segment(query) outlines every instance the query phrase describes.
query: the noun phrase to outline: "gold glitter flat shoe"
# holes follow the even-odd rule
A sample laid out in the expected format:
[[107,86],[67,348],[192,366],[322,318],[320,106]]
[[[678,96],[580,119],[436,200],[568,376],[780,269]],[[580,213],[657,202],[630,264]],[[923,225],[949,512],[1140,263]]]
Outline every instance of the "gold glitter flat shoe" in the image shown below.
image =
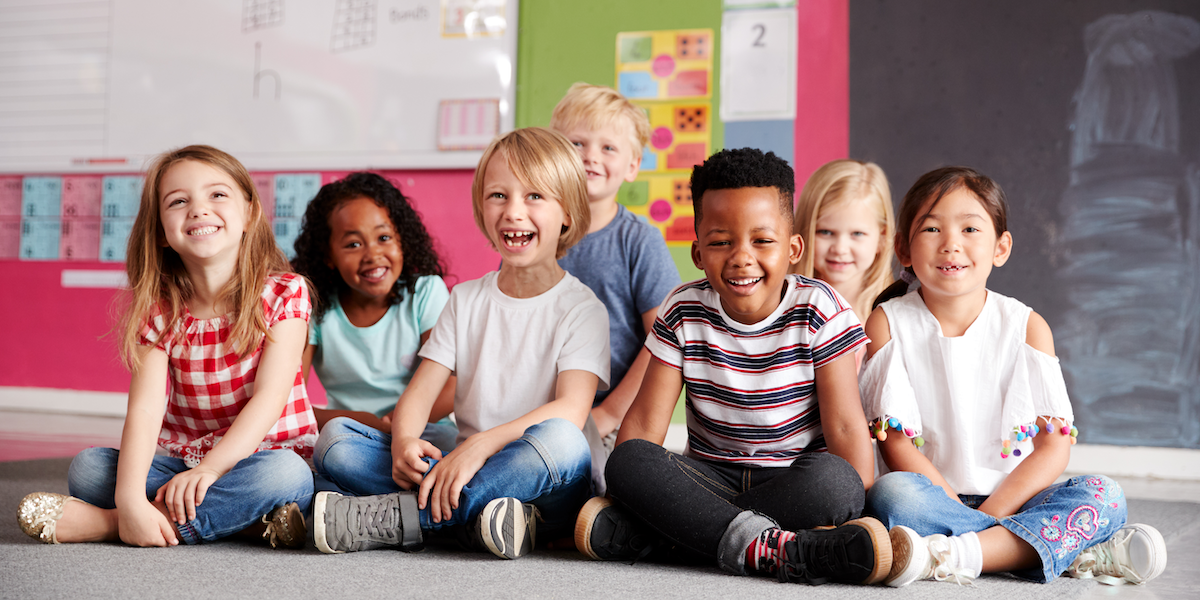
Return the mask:
[[56,528],[58,521],[62,516],[66,503],[71,501],[83,503],[79,499],[61,494],[44,492],[36,492],[25,496],[18,507],[18,518],[21,529],[28,535],[44,543],[53,544],[59,544],[56,535]]
[[275,509],[261,519],[266,525],[262,538],[268,542],[272,548],[285,548],[298,549],[303,548],[306,542],[307,528],[302,514],[297,503],[293,502]]

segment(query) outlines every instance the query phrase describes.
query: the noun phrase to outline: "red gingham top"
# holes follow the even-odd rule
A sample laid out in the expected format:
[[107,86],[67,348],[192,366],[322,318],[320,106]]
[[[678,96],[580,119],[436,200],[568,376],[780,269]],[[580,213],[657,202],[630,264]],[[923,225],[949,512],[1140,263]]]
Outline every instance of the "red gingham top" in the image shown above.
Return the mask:
[[[185,309],[174,333],[166,336],[160,335],[165,323],[162,314],[157,309],[143,330],[140,344],[153,344],[168,354],[170,391],[159,443],[172,456],[184,459],[193,468],[221,438],[254,393],[254,381],[265,340],[265,335],[251,354],[241,361],[228,345],[230,322],[225,316],[208,319],[196,319]],[[267,434],[257,450],[290,448],[305,458],[310,457],[317,437],[317,423],[307,395],[301,371],[298,367],[287,403],[279,419]],[[302,318],[307,324],[311,315],[311,301],[302,277],[290,273],[270,277],[264,286],[262,298],[268,329],[287,318]]]

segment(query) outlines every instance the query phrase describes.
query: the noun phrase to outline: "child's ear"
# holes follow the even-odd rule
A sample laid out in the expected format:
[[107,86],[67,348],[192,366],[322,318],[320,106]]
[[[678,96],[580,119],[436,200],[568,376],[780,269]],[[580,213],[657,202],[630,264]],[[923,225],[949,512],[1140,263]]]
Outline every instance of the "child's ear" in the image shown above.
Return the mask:
[[911,258],[907,248],[902,248],[898,242],[894,248],[897,260],[902,267],[907,268],[912,266]]
[[997,243],[993,261],[994,267],[1001,267],[1006,263],[1011,254],[1013,239],[1011,233],[1006,230],[1000,237]]
[[642,153],[636,153],[633,157],[629,166],[629,171],[625,174],[624,181],[629,182],[634,182],[636,179],[640,171],[640,166],[642,158]]
[[792,266],[798,264],[802,255],[804,247],[803,237],[799,234],[794,234],[790,236],[789,262]]
[[693,241],[691,248],[691,256],[695,267],[703,272],[703,264],[701,258],[698,241]]

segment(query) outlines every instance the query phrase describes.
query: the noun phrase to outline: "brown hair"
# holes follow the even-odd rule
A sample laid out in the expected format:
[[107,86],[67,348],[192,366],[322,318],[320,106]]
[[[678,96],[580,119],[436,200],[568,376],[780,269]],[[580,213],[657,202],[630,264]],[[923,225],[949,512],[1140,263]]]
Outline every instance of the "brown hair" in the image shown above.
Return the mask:
[[572,85],[553,111],[550,122],[550,128],[564,133],[581,124],[592,130],[619,123],[622,118],[630,136],[633,156],[640,160],[643,148],[648,145],[651,135],[651,126],[645,110],[635,105],[615,90],[608,87],[579,82]]
[[473,212],[477,226],[495,248],[498,240],[492,240],[483,220],[482,206],[487,165],[493,156],[499,154],[507,163],[508,167],[522,184],[556,197],[570,221],[570,226],[559,234],[556,258],[561,258],[586,235],[590,227],[591,214],[586,187],[586,173],[575,148],[562,134],[547,128],[532,127],[515,130],[493,141],[484,152],[476,170],[472,187]]
[[233,156],[210,146],[194,145],[169,151],[157,157],[147,170],[139,207],[128,242],[126,260],[128,283],[128,305],[118,326],[121,359],[134,372],[140,367],[137,350],[142,332],[156,307],[162,312],[163,324],[160,335],[165,339],[172,335],[179,323],[185,303],[193,297],[194,289],[179,254],[164,244],[165,237],[160,214],[160,182],[170,168],[183,161],[192,160],[212,166],[228,175],[250,203],[249,213],[239,250],[234,275],[221,291],[218,303],[230,307],[230,346],[239,359],[249,355],[267,332],[266,318],[261,297],[264,283],[269,275],[289,271],[288,262],[276,243],[257,191],[246,168]]
[[899,209],[897,219],[897,233],[895,237],[895,249],[897,256],[911,257],[910,247],[913,226],[931,212],[938,202],[948,194],[961,188],[970,192],[977,198],[991,218],[998,237],[1007,231],[1007,202],[1004,192],[996,182],[989,177],[969,167],[951,166],[930,171],[918,179],[904,196]]
[[871,301],[893,281],[892,265],[895,222],[889,185],[883,170],[874,163],[845,159],[828,162],[815,172],[805,184],[796,207],[793,233],[800,234],[806,243],[800,261],[791,271],[809,277],[815,277],[814,260],[816,225],[821,215],[854,202],[864,202],[875,212],[880,230],[879,245],[875,260],[863,275],[863,284],[858,303],[854,308],[857,314],[864,315],[869,314]]

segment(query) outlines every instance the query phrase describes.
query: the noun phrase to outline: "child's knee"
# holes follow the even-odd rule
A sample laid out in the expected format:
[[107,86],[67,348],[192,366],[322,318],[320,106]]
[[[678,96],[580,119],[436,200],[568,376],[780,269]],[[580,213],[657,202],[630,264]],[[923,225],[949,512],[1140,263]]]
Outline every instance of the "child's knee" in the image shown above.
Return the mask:
[[335,468],[343,454],[344,444],[340,443],[350,438],[360,437],[360,433],[355,426],[358,422],[345,417],[338,417],[328,421],[322,429],[314,447],[313,462],[318,472],[327,473],[327,467]]
[[574,464],[585,462],[590,466],[590,449],[586,438],[578,426],[568,420],[560,418],[552,418],[532,426],[525,431],[522,438],[536,448],[539,454],[559,465]]
[[261,454],[257,476],[262,486],[272,488],[275,495],[288,498],[306,496],[311,496],[313,488],[313,475],[304,459],[291,450],[269,450],[256,453]]
[[643,439],[629,439],[617,446],[609,457],[605,467],[605,479],[610,490],[614,490],[619,494],[626,485],[644,486],[661,463],[657,458],[666,457],[669,451],[658,445]]
[[111,497],[115,492],[116,470],[118,451],[112,448],[92,447],[83,450],[73,459],[68,471],[68,487],[70,495],[83,499],[89,503],[106,508],[115,508]]
[[919,492],[920,488],[925,487],[929,484],[927,478],[915,473],[897,471],[886,474],[876,479],[871,488],[866,495],[866,511],[870,514],[878,516],[901,514],[906,512],[906,507],[915,502],[919,502],[923,495]]

